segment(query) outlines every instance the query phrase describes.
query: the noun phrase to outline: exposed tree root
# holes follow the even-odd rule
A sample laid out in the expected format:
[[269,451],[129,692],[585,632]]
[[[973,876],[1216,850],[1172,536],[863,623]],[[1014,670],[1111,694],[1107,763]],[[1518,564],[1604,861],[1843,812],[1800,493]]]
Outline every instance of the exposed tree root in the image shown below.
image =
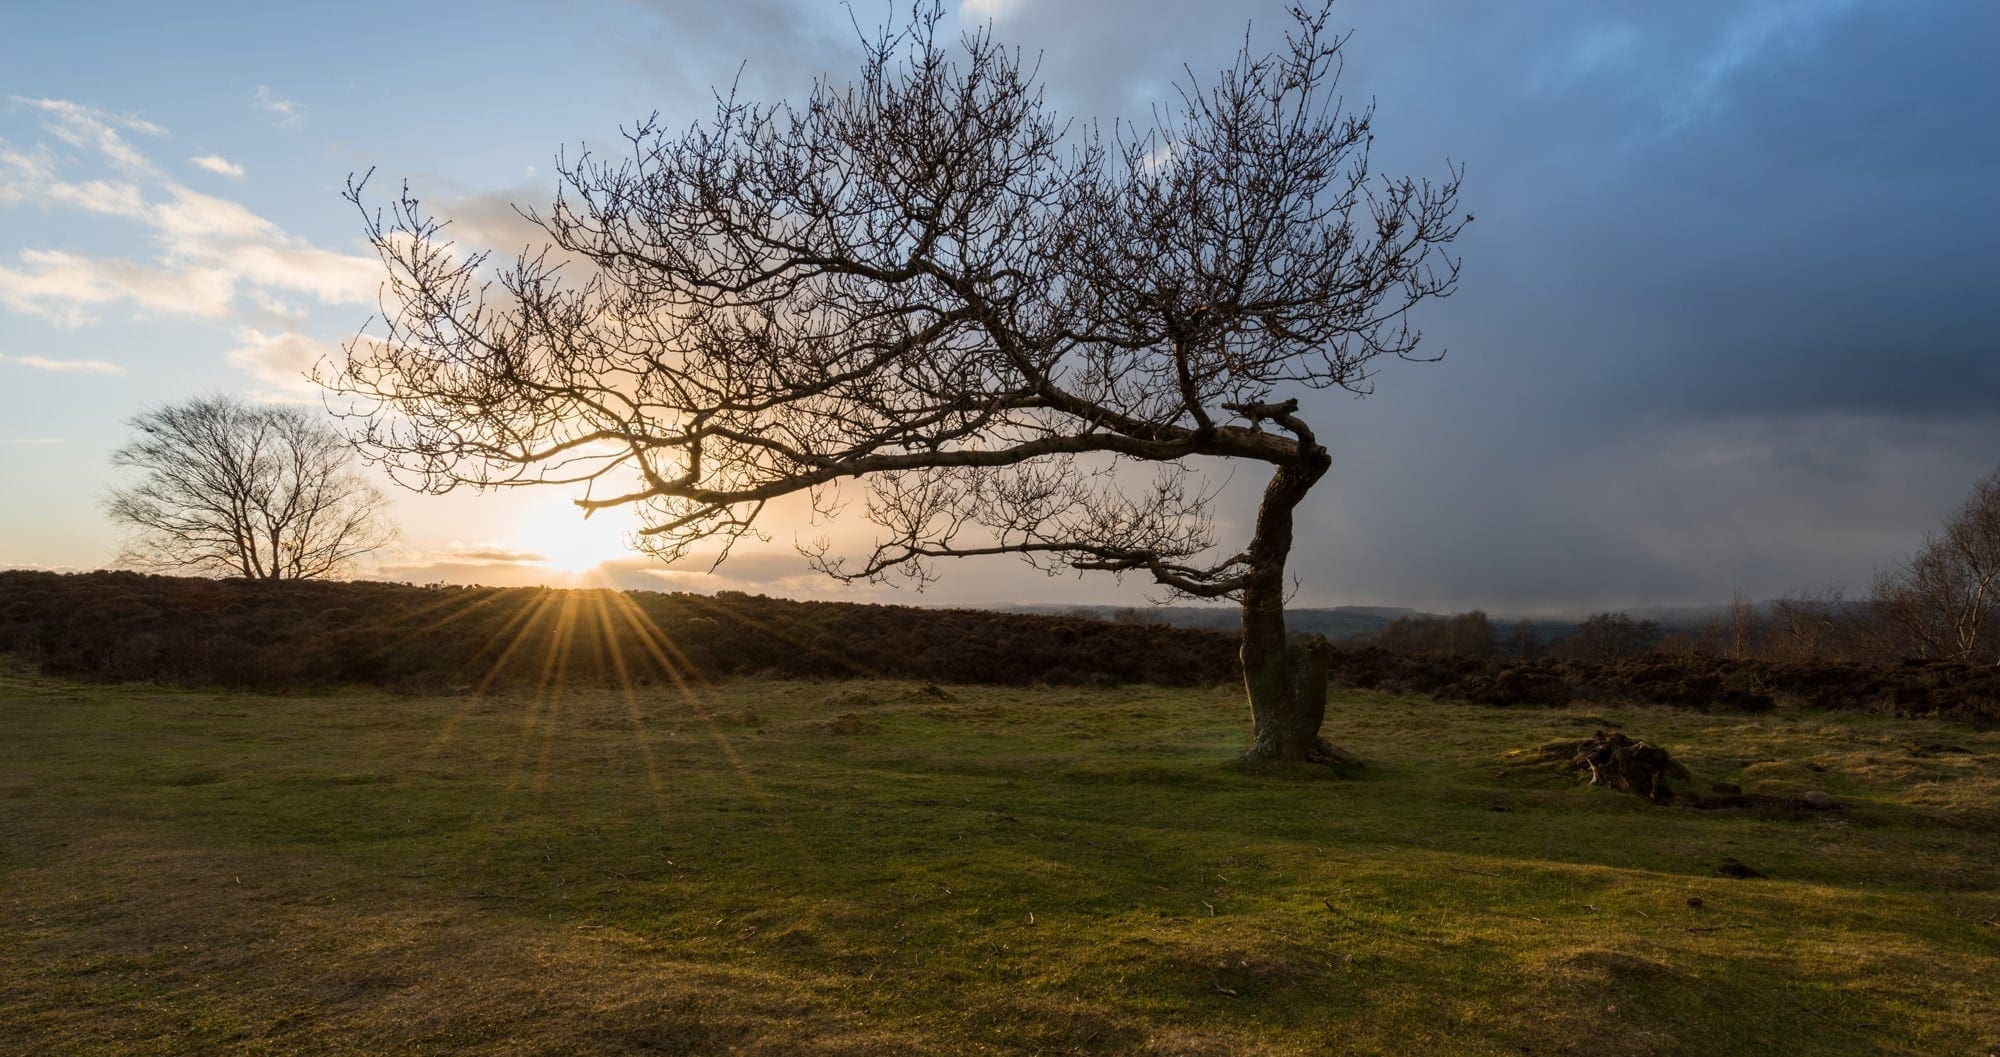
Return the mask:
[[1259,738],[1239,758],[1239,763],[1252,766],[1270,763],[1304,763],[1339,769],[1360,767],[1362,760],[1352,752],[1316,737],[1304,746],[1280,744],[1276,739]]

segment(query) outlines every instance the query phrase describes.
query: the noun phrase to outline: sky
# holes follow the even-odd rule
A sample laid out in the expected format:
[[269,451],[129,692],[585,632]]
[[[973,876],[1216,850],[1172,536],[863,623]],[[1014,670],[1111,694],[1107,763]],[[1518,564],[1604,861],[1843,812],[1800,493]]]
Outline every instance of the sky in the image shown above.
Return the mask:
[[[1705,603],[1838,587],[1860,594],[2000,462],[2000,216],[1989,196],[2000,183],[2000,5],[1968,0],[1741,0],[1737,2],[1341,0],[1349,101],[1375,100],[1378,172],[1434,176],[1463,163],[1470,211],[1460,292],[1417,317],[1438,364],[1393,364],[1369,398],[1301,393],[1335,468],[1299,512],[1296,604],[1386,604],[1530,614]],[[101,510],[126,420],[148,407],[206,392],[317,402],[303,371],[367,325],[382,276],[341,188],[352,173],[411,189],[469,240],[516,246],[523,233],[509,206],[546,204],[557,152],[598,144],[654,111],[680,125],[708,112],[717,83],[762,99],[801,98],[815,72],[844,78],[859,62],[856,32],[904,5],[685,0],[393,5],[78,3],[10,11],[0,65],[0,566],[94,569],[114,561],[119,536]],[[604,513],[583,524],[558,489],[394,498],[402,540],[362,574],[414,582],[579,583],[941,603],[1134,602],[1149,589],[1099,576],[1043,578],[1006,559],[961,562],[924,595],[837,584],[808,572],[786,529],[712,573],[619,556],[625,524]],[[1268,43],[1284,25],[1283,4],[1258,0],[966,0],[953,13],[1036,56],[1052,104],[1083,119],[1143,118],[1183,74],[1218,70],[1245,37]],[[1216,513],[1224,540],[1244,534],[1258,483],[1232,480]]]

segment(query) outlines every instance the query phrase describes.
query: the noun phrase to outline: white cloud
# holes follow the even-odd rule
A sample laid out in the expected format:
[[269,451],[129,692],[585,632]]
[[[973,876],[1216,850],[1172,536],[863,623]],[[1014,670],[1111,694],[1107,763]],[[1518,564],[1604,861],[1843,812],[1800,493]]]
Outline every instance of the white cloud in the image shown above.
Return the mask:
[[[152,261],[87,256],[61,249],[21,249],[14,265],[0,264],[0,307],[73,327],[95,322],[98,310],[117,302],[129,302],[143,314],[211,318],[229,317],[275,329],[274,316],[297,316],[300,311],[278,295],[299,295],[328,304],[364,304],[372,299],[379,284],[379,265],[373,258],[318,248],[235,201],[189,189],[166,175],[125,138],[126,131],[164,137],[165,130],[145,121],[63,101],[13,97],[42,116],[42,128],[52,139],[87,152],[82,159],[44,142],[23,149],[0,140],[0,206],[30,204],[137,221],[158,250]],[[88,164],[93,155],[118,173],[111,179],[74,179],[69,170]],[[242,169],[218,155],[191,159],[202,169],[231,176]],[[256,307],[238,305],[246,296]]]
[[143,194],[137,186],[128,182],[92,180],[77,184],[60,183],[48,185],[44,188],[45,201],[51,206],[67,206],[102,215],[131,217],[140,213],[144,207]]
[[152,162],[126,140],[121,131],[128,131],[154,137],[164,137],[167,133],[163,127],[130,114],[118,114],[64,100],[8,96],[11,102],[41,111],[45,116],[43,127],[51,135],[72,147],[83,150],[93,150],[121,169],[136,173],[158,173]]
[[205,155],[188,158],[189,164],[212,173],[236,180],[242,180],[245,175],[245,169],[240,164],[234,163],[218,155]]
[[376,260],[317,248],[296,240],[244,243],[230,248],[225,259],[247,282],[310,295],[327,304],[358,304],[371,302],[382,280],[381,266]]
[[13,445],[30,446],[52,446],[67,443],[67,438],[42,436],[40,437],[24,437],[10,438],[8,443]]
[[94,360],[58,359],[32,355],[14,355],[0,354],[0,363],[12,363],[40,370],[55,372],[107,374],[123,373],[123,367],[106,361]]
[[45,207],[81,209],[86,212],[114,216],[135,216],[144,210],[143,194],[137,185],[127,180],[93,180],[77,183],[63,181],[57,177],[58,158],[45,144],[23,151],[0,139],[0,205],[36,204]]
[[968,21],[979,22],[990,20],[997,21],[1018,10],[1022,5],[1023,0],[964,0],[961,9],[962,17]]
[[163,267],[112,258],[94,258],[61,251],[25,250],[19,254],[20,270],[0,266],[0,306],[50,320],[60,326],[77,327],[96,321],[87,309],[123,300],[157,314],[216,318],[226,315],[233,299],[236,278],[225,270],[199,266]]
[[273,115],[278,127],[288,129],[298,128],[304,124],[307,109],[297,102],[277,95],[267,86],[259,85],[253,97],[253,105],[258,109]]
[[214,241],[232,242],[270,238],[280,235],[276,226],[238,203],[170,184],[166,188],[170,200],[153,205],[149,220],[162,236],[180,250]]
[[308,310],[302,305],[282,299],[264,290],[253,290],[248,295],[254,306],[243,311],[242,315],[250,325],[262,328],[294,328],[308,317]]
[[239,344],[227,353],[232,364],[294,395],[314,389],[306,376],[321,359],[332,351],[328,344],[295,331],[268,333],[251,328],[241,328],[234,333]]

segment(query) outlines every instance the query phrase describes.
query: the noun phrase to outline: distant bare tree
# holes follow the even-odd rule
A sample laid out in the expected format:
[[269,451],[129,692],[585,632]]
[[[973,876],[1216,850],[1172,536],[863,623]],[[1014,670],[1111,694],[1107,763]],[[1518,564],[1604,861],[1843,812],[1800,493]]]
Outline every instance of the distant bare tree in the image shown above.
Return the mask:
[[1928,535],[1922,547],[1901,568],[1877,577],[1871,599],[1882,617],[1900,632],[1912,652],[1922,657],[2000,664],[2000,469],[1979,480],[1959,510],[1946,520],[1940,533]]
[[[1440,183],[1370,175],[1371,109],[1346,113],[1337,90],[1345,36],[1327,30],[1328,11],[1293,10],[1296,27],[1276,54],[1242,53],[1212,86],[1184,85],[1178,108],[1146,134],[1074,126],[1052,113],[1018,57],[982,30],[941,42],[942,4],[924,4],[907,26],[875,37],[854,84],[820,83],[802,107],[721,100],[713,119],[676,134],[650,119],[631,132],[628,153],[561,164],[562,189],[548,213],[528,213],[553,243],[495,271],[460,250],[407,192],[383,214],[363,212],[387,270],[386,336],[357,339],[323,382],[359,400],[360,440],[417,488],[627,481],[577,500],[585,512],[632,504],[645,520],[641,547],[664,558],[725,555],[776,499],[797,494],[831,515],[841,481],[863,479],[878,542],[858,560],[803,544],[816,566],[840,579],[931,578],[937,558],[1012,553],[1042,567],[1140,574],[1180,596],[1240,599],[1254,758],[1330,759],[1313,693],[1299,694],[1305,657],[1287,645],[1284,614],[1294,510],[1333,462],[1285,389],[1370,390],[1378,359],[1417,356],[1409,310],[1454,290],[1459,265],[1443,251],[1462,229],[1456,169]],[[1246,460],[1272,469],[1248,543],[1217,552],[1208,510],[1216,494],[1190,472],[1199,459]],[[1132,464],[1156,464],[1150,486],[1134,479]]]
[[1751,601],[1747,592],[1739,586],[1733,592],[1729,610],[1726,655],[1734,659],[1742,659],[1752,656],[1765,630],[1765,622],[1757,606]]
[[269,580],[311,579],[334,575],[353,559],[386,545],[395,535],[383,519],[384,497],[354,470],[356,455],[343,437],[318,417],[293,407],[250,405],[226,396],[209,396],[148,411],[129,421],[135,436],[112,454],[113,465],[140,474],[136,483],[113,490],[108,506],[109,516],[131,530],[122,560],[131,565]]
[[1774,600],[1757,655],[1765,659],[1801,663],[1835,661],[1890,662],[1896,657],[1895,629],[1884,620],[1879,606],[1847,599],[1842,589],[1832,588],[1811,592],[1790,592]]

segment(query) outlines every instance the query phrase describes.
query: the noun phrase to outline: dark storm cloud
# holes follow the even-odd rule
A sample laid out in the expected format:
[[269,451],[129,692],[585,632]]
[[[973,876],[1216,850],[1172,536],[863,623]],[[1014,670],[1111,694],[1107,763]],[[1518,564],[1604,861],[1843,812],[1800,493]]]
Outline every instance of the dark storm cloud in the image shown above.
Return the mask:
[[[1992,187],[2000,186],[2000,74],[1989,53],[2000,36],[2000,4],[1842,0],[1658,3],[1353,1],[1335,7],[1334,22],[1353,27],[1344,84],[1353,105],[1376,99],[1379,171],[1440,176],[1447,157],[1468,165],[1466,201],[1480,218],[1465,237],[1462,293],[1420,315],[1431,347],[1452,350],[1439,366],[1395,365],[1366,402],[1320,393],[1307,401],[1336,455],[1335,474],[1307,506],[1296,563],[1304,601],[1557,608],[1724,600],[1737,585],[1762,595],[1839,583],[1861,588],[1872,571],[1897,559],[2000,455],[2000,339],[1989,306],[2000,286]],[[1080,118],[1144,118],[1188,67],[1203,77],[1226,63],[1252,19],[1257,43],[1272,44],[1286,24],[1279,2],[976,0],[961,13],[1038,60],[1053,103]],[[777,26],[772,65],[847,71],[855,51],[817,7],[726,9],[656,0],[663,12],[728,41]],[[1005,575],[972,570],[950,594],[1008,597]],[[1223,529],[1239,529],[1257,482],[1235,483]]]

